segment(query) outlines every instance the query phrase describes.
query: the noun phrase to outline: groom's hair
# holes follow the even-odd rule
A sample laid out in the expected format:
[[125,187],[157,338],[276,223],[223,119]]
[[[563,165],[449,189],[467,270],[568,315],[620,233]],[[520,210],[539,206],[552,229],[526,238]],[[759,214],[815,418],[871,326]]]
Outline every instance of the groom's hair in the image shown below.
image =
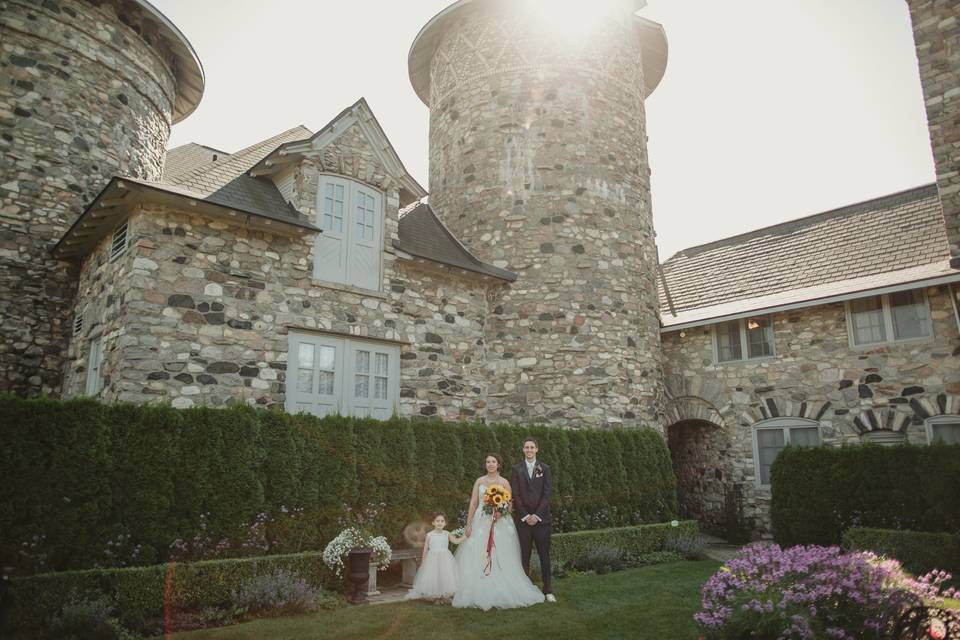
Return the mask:
[[522,446],[526,444],[528,442],[533,442],[538,449],[539,449],[539,444],[535,437],[529,436],[527,436],[523,441]]

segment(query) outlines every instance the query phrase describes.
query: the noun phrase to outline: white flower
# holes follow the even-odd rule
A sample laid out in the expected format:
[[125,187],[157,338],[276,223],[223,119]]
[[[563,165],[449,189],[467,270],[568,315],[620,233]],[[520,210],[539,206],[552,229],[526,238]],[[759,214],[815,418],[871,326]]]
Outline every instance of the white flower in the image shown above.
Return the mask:
[[676,520],[672,520],[670,523],[671,527],[677,527],[679,526],[679,522]]
[[324,563],[335,572],[338,577],[342,577],[344,566],[344,558],[352,549],[368,547],[373,550],[371,561],[381,569],[385,569],[389,566],[392,555],[392,551],[385,537],[381,536],[372,536],[364,537],[362,533],[356,529],[351,527],[344,530],[328,543],[322,555]]

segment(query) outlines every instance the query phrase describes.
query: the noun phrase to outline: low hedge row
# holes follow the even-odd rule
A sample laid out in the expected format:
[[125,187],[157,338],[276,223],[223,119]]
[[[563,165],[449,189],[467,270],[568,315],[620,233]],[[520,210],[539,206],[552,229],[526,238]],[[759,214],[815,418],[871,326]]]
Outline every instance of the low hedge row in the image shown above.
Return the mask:
[[848,549],[870,551],[899,560],[904,567],[916,575],[921,575],[935,569],[945,570],[953,574],[954,578],[960,578],[960,535],[945,533],[918,532],[914,531],[871,528],[851,528],[844,533],[843,546]]
[[[314,587],[340,588],[344,585],[323,564],[320,551],[296,554],[172,564],[130,568],[60,572],[13,579],[15,629],[24,634],[41,632],[46,623],[62,606],[78,596],[100,593],[115,597],[122,622],[128,628],[137,630],[165,615],[186,611],[195,611],[208,607],[225,607],[230,605],[231,593],[258,576],[269,574],[282,569],[298,575]],[[552,535],[551,552],[555,561],[566,564],[586,556],[593,550],[603,547],[619,548],[627,557],[641,558],[653,553],[669,550],[671,541],[681,536],[697,537],[698,531],[697,521],[682,521],[676,526],[667,523],[558,534]]]
[[933,532],[941,531],[960,533],[960,504],[956,492],[960,482],[960,445],[935,444],[930,446],[861,446],[834,448],[824,447],[812,448],[786,447],[776,458],[771,469],[772,495],[770,512],[776,541],[782,546],[801,544],[840,545],[843,532],[852,527],[871,527]]
[[699,534],[699,526],[697,521],[680,521],[676,527],[668,523],[662,523],[559,534],[552,536],[550,553],[552,563],[571,564],[585,557],[592,551],[602,548],[612,548],[619,549],[625,558],[639,559],[652,553],[670,550],[670,543],[679,537],[697,538]]
[[[669,521],[676,513],[675,480],[665,439],[651,429],[575,430],[514,425],[451,424],[393,419],[385,421],[335,416],[323,418],[257,410],[244,406],[179,410],[167,406],[107,405],[88,400],[24,399],[0,396],[0,566],[15,566],[19,575],[76,569],[158,564],[168,560],[279,554],[321,549],[338,532],[344,504],[386,503],[386,510],[373,526],[397,544],[406,524],[435,510],[445,511],[453,522],[469,502],[469,491],[488,452],[500,453],[506,463],[520,461],[522,438],[532,434],[540,440],[541,457],[553,468],[554,492],[552,507],[558,531]],[[190,541],[199,534],[206,550],[226,538],[232,547],[227,551],[171,554],[175,540]],[[22,567],[24,557],[37,560],[33,566]],[[254,522],[260,517],[270,519],[263,527]]]
[[41,632],[47,622],[68,602],[98,594],[106,594],[115,599],[122,623],[129,629],[141,630],[162,617],[185,611],[196,611],[208,607],[229,606],[232,591],[239,589],[256,577],[282,570],[297,574],[312,586],[329,588],[339,586],[339,582],[323,563],[321,551],[296,554],[170,564],[144,567],[57,572],[13,579],[14,628],[24,634]]

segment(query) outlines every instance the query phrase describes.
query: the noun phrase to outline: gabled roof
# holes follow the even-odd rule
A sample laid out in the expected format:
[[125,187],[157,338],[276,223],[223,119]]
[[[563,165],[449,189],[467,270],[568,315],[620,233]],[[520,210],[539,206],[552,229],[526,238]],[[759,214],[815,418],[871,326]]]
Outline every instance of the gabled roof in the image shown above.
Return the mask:
[[224,160],[229,157],[229,153],[206,146],[191,142],[168,150],[165,155],[162,181],[175,183],[178,179],[202,166],[217,160]]
[[366,136],[379,160],[391,177],[399,185],[401,206],[406,206],[426,196],[428,192],[409,174],[365,99],[361,97],[358,101],[341,112],[311,136],[287,142],[274,149],[249,170],[250,175],[259,176],[272,174],[287,164],[297,161],[306,154],[322,149],[334,141],[343,133],[356,124]]
[[510,282],[516,281],[517,277],[515,273],[484,263],[472,255],[453,235],[437,217],[427,203],[421,203],[403,212],[399,220],[398,239],[394,241],[394,247],[413,256],[487,276]]
[[952,275],[943,265],[950,258],[936,185],[923,186],[679,251],[661,265],[660,294],[661,321],[665,328],[705,324],[749,312],[810,302],[849,293],[866,293],[874,289]]
[[283,197],[270,179],[251,178],[247,173],[252,167],[285,142],[307,138],[313,133],[303,126],[297,126],[250,146],[223,159],[213,160],[179,176],[170,183],[193,192],[206,201],[224,206],[273,215],[284,214],[300,219],[300,214]]

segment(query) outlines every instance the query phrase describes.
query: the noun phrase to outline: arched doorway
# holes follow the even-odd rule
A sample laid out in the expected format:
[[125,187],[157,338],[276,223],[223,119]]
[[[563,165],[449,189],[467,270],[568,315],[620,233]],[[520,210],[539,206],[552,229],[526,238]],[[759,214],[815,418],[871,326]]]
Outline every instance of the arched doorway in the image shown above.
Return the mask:
[[679,514],[681,518],[699,520],[704,531],[723,532],[726,527],[725,504],[726,464],[729,447],[721,427],[711,422],[700,419],[685,419],[668,426],[667,437],[677,484]]

